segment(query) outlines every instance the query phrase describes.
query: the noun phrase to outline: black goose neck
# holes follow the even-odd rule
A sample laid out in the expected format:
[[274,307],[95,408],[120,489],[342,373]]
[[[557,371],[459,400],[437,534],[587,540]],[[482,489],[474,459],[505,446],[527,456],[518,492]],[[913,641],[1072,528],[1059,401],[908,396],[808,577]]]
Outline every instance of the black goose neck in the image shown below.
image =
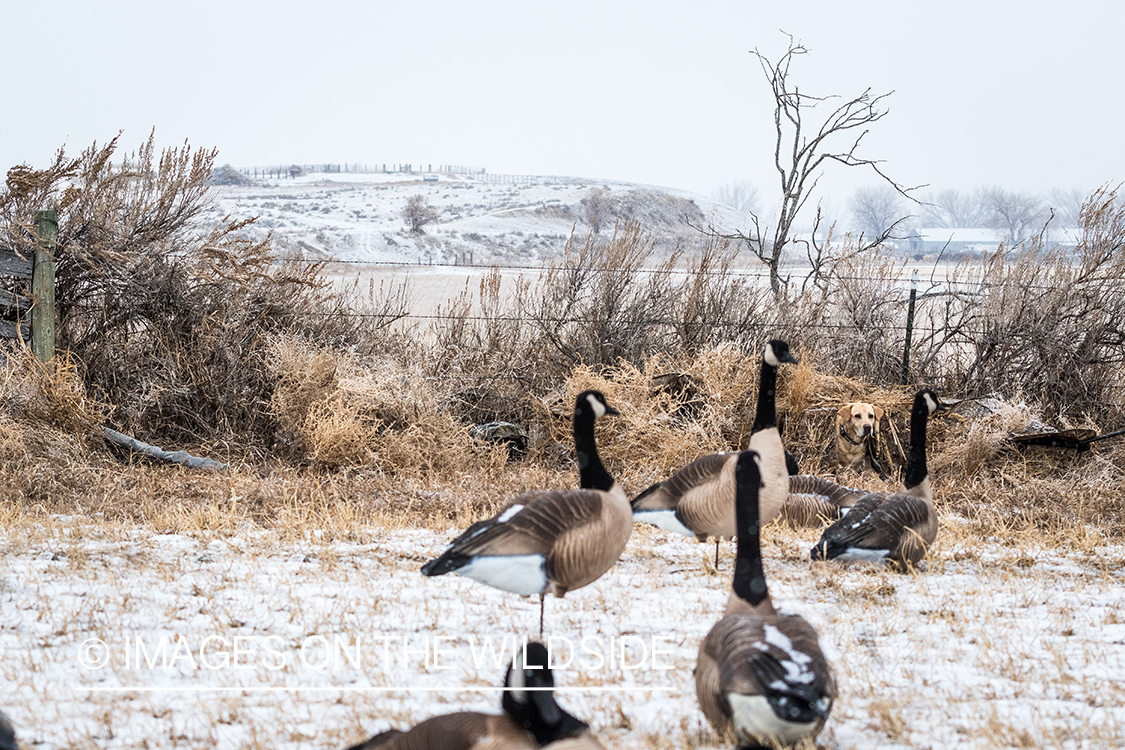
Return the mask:
[[755,607],[769,596],[761,556],[760,533],[759,494],[761,482],[760,471],[752,453],[744,452],[740,456],[735,469],[735,487],[737,550],[732,588],[735,594]]
[[927,424],[930,412],[923,393],[919,393],[914,400],[911,414],[910,429],[910,442],[907,462],[904,474],[904,484],[907,490],[920,484],[927,478],[928,472],[926,456],[926,436]]
[[778,367],[769,363],[763,359],[761,367],[755,419],[750,433],[754,433],[777,426],[776,415],[776,392]]
[[540,689],[554,687],[553,677],[544,663],[540,663],[544,673],[529,681],[528,687],[541,688],[534,691],[513,690],[511,683],[511,667],[505,684],[508,689],[504,692],[501,703],[503,710],[516,725],[531,733],[540,746],[578,735],[588,730],[588,725],[562,709],[554,698],[553,691]]
[[615,482],[604,466],[597,451],[595,437],[595,425],[596,417],[590,404],[579,403],[575,407],[573,426],[575,447],[580,476],[580,485],[583,489],[610,490]]

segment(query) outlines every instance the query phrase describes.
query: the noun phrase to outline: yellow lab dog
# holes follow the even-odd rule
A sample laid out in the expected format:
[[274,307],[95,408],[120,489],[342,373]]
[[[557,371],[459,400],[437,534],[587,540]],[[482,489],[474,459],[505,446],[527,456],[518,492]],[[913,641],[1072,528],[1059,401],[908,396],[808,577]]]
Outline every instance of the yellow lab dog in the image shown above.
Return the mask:
[[838,466],[855,470],[861,472],[867,469],[872,469],[881,474],[883,469],[879,464],[875,452],[880,424],[885,410],[872,404],[860,402],[845,404],[836,414],[835,461]]

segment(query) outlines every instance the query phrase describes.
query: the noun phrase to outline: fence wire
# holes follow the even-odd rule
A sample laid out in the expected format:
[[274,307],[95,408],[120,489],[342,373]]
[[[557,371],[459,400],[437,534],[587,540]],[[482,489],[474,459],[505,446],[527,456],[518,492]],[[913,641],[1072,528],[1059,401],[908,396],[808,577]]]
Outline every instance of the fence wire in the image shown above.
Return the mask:
[[[360,267],[419,269],[447,268],[462,271],[508,271],[546,273],[552,269],[563,270],[572,267],[565,264],[553,265],[527,265],[504,263],[414,263],[403,261],[382,261],[347,259],[317,259],[289,257],[284,262]],[[594,270],[607,273],[630,273],[651,275],[712,276],[724,276],[765,281],[771,278],[769,272],[743,269],[638,268],[609,267],[598,266]],[[928,278],[919,278],[917,284],[919,289],[924,287],[935,288],[946,286],[962,287],[965,293],[978,289],[1000,288],[1005,284],[975,280],[964,280],[934,277],[935,269]],[[912,266],[904,276],[863,276],[832,274],[828,280],[869,283],[892,283],[904,288],[912,283],[911,273],[925,269]],[[807,278],[812,272],[800,267],[782,270],[781,277],[787,284]],[[1044,285],[1023,285],[1026,289],[1049,291],[1056,290],[1056,286]],[[1111,294],[1125,294],[1116,290],[1106,290]]]

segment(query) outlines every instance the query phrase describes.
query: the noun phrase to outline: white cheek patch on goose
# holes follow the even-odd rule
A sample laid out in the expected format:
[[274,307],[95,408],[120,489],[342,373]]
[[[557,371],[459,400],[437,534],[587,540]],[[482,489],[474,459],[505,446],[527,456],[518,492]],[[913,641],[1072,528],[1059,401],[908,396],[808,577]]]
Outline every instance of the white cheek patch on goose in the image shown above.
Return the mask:
[[480,556],[455,571],[461,575],[501,590],[525,596],[544,592],[547,586],[547,579],[545,569],[545,557],[541,555],[506,555],[502,556]]
[[527,703],[527,693],[523,689],[526,685],[526,675],[524,671],[522,654],[518,654],[510,669],[509,686],[509,692],[514,700],[522,704]]
[[606,415],[606,407],[598,399],[591,395],[587,395],[587,399],[590,404],[596,418],[600,418]]
[[780,366],[780,361],[776,355],[771,344],[767,344],[764,354],[764,360],[770,365],[776,367]]
[[697,534],[684,525],[675,515],[675,510],[661,510],[659,511],[643,511],[634,513],[634,520],[649,523],[668,532],[694,538]]
[[932,396],[928,393],[924,393],[923,396],[928,408],[928,410],[931,414],[937,410],[938,406],[936,402]]

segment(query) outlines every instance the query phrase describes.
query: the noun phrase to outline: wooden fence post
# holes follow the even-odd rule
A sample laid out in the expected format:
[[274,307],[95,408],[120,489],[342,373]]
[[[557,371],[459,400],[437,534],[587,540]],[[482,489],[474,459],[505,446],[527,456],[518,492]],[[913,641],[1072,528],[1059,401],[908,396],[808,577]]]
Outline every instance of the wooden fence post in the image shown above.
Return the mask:
[[912,277],[908,305],[908,309],[905,336],[904,350],[902,364],[901,385],[907,385],[909,380],[909,371],[910,351],[917,293],[917,270],[914,270]]
[[31,347],[35,357],[44,362],[51,360],[55,353],[55,272],[56,260],[54,256],[58,229],[56,210],[37,211],[35,219],[36,224],[37,244],[34,255],[31,290],[35,302],[31,310]]

